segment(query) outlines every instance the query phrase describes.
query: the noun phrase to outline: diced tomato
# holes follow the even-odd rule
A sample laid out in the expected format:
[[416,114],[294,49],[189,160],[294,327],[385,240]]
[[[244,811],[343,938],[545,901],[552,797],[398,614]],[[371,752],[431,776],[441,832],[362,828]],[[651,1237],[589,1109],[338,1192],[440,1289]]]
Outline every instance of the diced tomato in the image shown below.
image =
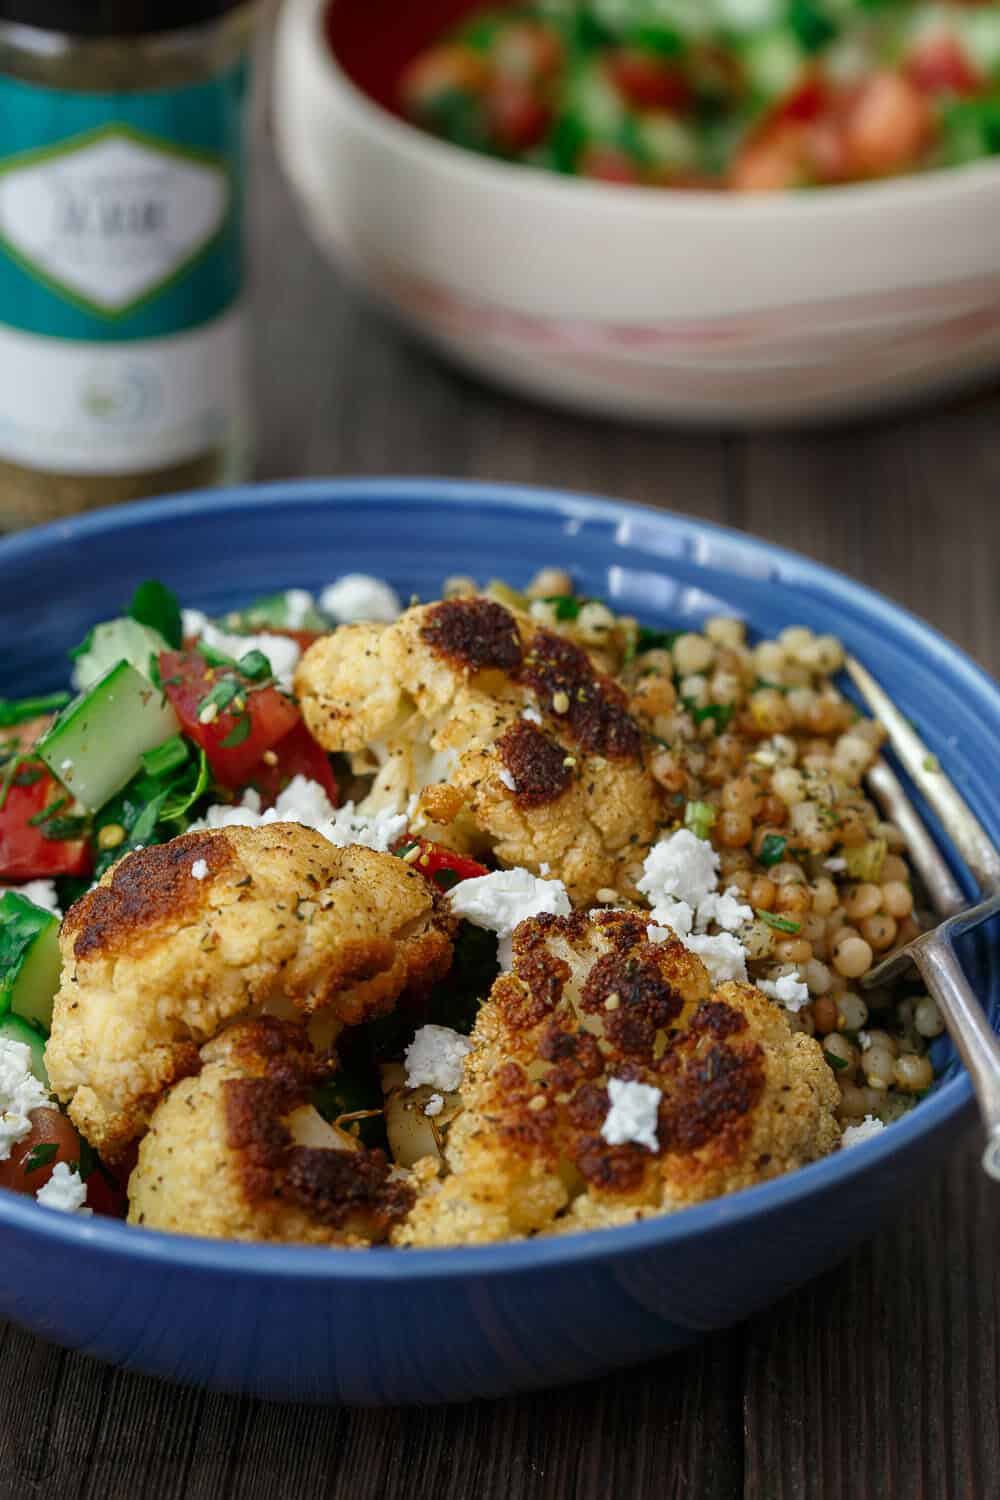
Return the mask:
[[278,744],[301,721],[298,709],[292,701],[272,686],[256,687],[252,682],[241,679],[246,690],[220,711],[210,723],[200,722],[205,699],[222,678],[235,676],[231,669],[212,668],[197,652],[165,652],[160,654],[159,665],[163,688],[180,719],[185,734],[204,749],[214,776],[223,786],[236,787],[246,784],[248,774],[261,760],[264,754]]
[[847,169],[851,177],[875,177],[896,173],[914,165],[929,144],[934,129],[931,107],[924,95],[904,76],[887,71],[875,74],[861,87],[848,112],[843,131]]
[[400,86],[402,98],[408,112],[419,116],[433,107],[442,97],[454,94],[475,96],[485,88],[489,74],[488,66],[484,59],[471,48],[458,43],[446,42],[428,50],[412,62],[403,75]]
[[[404,838],[395,847],[394,852],[403,855],[414,869],[446,888],[461,881],[480,877],[490,873],[483,865],[429,840]],[[436,878],[444,871],[455,878],[440,881]],[[415,846],[419,848],[419,854],[412,853]]]
[[545,25],[528,20],[517,20],[509,23],[496,34],[490,49],[490,61],[495,71],[521,81],[534,81],[552,78],[559,70],[563,57],[562,43],[556,32]]
[[551,122],[551,113],[546,103],[530,85],[519,80],[498,76],[492,84],[487,99],[487,112],[492,138],[501,150],[512,153],[528,150],[543,140]]
[[690,104],[690,91],[684,78],[669,62],[650,52],[637,48],[622,48],[611,55],[607,65],[612,81],[626,101],[641,109],[659,109],[675,112],[683,110]]
[[91,852],[86,840],[59,840],[46,838],[42,826],[33,826],[31,821],[62,798],[67,803],[55,816],[68,812],[70,799],[64,789],[40,763],[28,762],[21,767],[9,788],[0,813],[0,881],[19,882],[62,875],[85,876],[92,870]]
[[265,806],[273,805],[279,794],[295,776],[300,775],[321,785],[333,806],[339,804],[339,791],[327,755],[312,737],[304,723],[300,721],[259,763],[248,772],[245,781],[259,792]]
[[579,164],[579,172],[584,176],[608,182],[627,184],[637,184],[642,180],[638,164],[626,153],[614,147],[594,145],[583,154]]
[[907,75],[921,92],[932,94],[942,93],[973,94],[982,86],[982,81],[975,67],[962,48],[957,38],[943,34],[929,37],[919,44],[907,62]]
[[[13,1145],[9,1156],[0,1163],[0,1186],[33,1195],[49,1181],[57,1163],[62,1161],[75,1167],[79,1162],[81,1150],[80,1139],[71,1122],[56,1108],[42,1107],[30,1113],[31,1129],[28,1135]],[[32,1166],[32,1155],[38,1147],[51,1148],[56,1147],[54,1154],[47,1150],[43,1153],[44,1165]]]
[[[71,1122],[56,1107],[41,1107],[31,1112],[31,1132],[12,1147],[9,1157],[0,1163],[0,1186],[32,1197],[48,1183],[58,1162],[65,1162],[68,1166],[79,1169],[83,1149],[80,1137]],[[127,1210],[127,1200],[124,1187],[115,1174],[96,1163],[86,1178],[87,1204],[95,1213],[122,1218]],[[41,1163],[36,1165],[39,1147],[44,1148]]]
[[804,123],[816,120],[822,113],[829,103],[828,90],[823,80],[815,74],[811,74],[805,78],[770,112],[769,123],[782,120]]

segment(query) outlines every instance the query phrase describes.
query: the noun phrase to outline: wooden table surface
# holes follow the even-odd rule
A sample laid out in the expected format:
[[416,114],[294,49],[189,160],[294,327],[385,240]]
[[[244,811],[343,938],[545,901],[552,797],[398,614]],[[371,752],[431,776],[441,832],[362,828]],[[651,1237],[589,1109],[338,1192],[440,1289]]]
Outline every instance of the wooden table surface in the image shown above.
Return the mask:
[[[842,1266],[750,1322],[693,1350],[602,1381],[541,1396],[443,1409],[360,1411],[279,1407],[194,1392],[110,1370],[9,1328],[0,1328],[0,1500],[396,1500],[524,1500],[683,1497],[687,1500],[882,1500],[989,1500],[1000,1495],[1000,1339],[997,1332],[1000,1193],[980,1180],[971,1137],[898,1222]],[[474,385],[426,356],[356,298],[310,247],[264,143],[259,154],[255,206],[259,473],[264,477],[371,473],[458,475],[554,484],[631,498],[746,529],[832,564],[926,616],[996,674],[1000,672],[1000,390],[897,418],[823,432],[744,436],[639,430],[552,413]]]

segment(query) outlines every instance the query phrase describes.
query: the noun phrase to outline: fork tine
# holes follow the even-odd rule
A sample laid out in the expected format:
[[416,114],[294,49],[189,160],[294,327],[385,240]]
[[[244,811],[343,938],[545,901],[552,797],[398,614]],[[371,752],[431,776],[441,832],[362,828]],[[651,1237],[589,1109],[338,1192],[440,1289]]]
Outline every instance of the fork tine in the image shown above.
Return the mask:
[[897,825],[905,838],[909,859],[919,874],[927,891],[933,909],[940,917],[946,917],[964,908],[968,903],[943,856],[931,837],[895,773],[886,761],[881,758],[870,768],[867,779],[870,787],[887,818]]
[[866,669],[852,657],[846,660],[846,669],[867,705],[886,728],[891,744],[914,783],[937,813],[948,834],[984,893],[1000,889],[1000,855],[979,821],[946,775],[939,769],[935,758],[885,692]]

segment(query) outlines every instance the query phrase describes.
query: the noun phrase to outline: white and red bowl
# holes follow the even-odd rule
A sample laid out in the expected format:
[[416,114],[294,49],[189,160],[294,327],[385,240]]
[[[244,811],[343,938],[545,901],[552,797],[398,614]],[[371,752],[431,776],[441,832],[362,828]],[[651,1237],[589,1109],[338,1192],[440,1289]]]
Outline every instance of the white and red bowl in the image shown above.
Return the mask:
[[785,195],[747,196],[632,188],[574,179],[480,157],[424,135],[384,107],[389,67],[403,60],[416,13],[389,0],[286,0],[278,31],[274,115],[281,159],[319,244],[419,334],[472,370],[527,393],[584,410],[645,419],[744,424],[812,420],[858,413],[971,381],[1000,365],[1000,161],[866,185]]

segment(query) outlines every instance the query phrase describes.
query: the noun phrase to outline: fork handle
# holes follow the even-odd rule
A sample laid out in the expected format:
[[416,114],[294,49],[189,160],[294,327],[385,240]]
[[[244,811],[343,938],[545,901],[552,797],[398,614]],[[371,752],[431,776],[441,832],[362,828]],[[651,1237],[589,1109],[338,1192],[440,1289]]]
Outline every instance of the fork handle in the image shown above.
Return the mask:
[[934,935],[914,945],[912,955],[940,1010],[971,1079],[987,1135],[987,1143],[982,1160],[983,1170],[994,1180],[1000,1182],[1000,1045],[971,987],[948,938]]

